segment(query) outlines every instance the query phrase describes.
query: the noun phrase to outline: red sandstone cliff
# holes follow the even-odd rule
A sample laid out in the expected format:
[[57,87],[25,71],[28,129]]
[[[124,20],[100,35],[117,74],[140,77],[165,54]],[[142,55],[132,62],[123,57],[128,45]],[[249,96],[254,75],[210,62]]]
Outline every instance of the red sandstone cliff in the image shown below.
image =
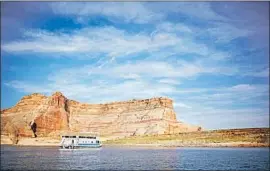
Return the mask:
[[62,132],[94,132],[98,133],[102,136],[113,136],[117,137],[124,136],[140,135],[163,134],[168,134],[191,131],[197,131],[201,129],[200,127],[192,126],[177,121],[175,113],[173,109],[173,100],[166,98],[156,98],[141,100],[136,100],[121,102],[116,102],[104,104],[85,104],[70,100],[69,100],[59,92],[55,92],[52,96],[48,97],[36,93],[23,97],[14,107],[7,109],[1,111],[1,135],[9,135],[14,142],[16,142],[16,137],[30,137],[35,135],[39,137],[52,136],[57,136]]

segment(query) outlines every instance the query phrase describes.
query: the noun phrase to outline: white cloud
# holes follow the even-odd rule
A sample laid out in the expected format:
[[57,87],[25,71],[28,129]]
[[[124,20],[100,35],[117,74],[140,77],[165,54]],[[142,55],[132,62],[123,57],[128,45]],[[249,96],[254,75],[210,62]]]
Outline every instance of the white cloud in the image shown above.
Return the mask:
[[248,108],[230,109],[218,108],[208,107],[205,105],[201,105],[195,104],[190,108],[182,108],[184,107],[175,108],[176,112],[178,115],[179,119],[182,119],[189,123],[196,125],[200,125],[206,129],[220,129],[239,128],[262,127],[269,127],[269,113],[267,108]]
[[[86,22],[90,16],[90,18],[98,15],[102,15],[107,17],[112,20],[115,19],[121,20],[123,22],[132,22],[142,24],[166,19],[167,15],[172,12],[181,13],[186,15],[190,17],[194,17],[205,20],[224,21],[229,20],[225,17],[220,15],[213,10],[211,3],[207,2],[165,2],[155,3],[133,2],[98,2],[100,3],[92,2],[62,2],[60,3],[52,3],[51,7],[54,13],[57,14],[67,15],[75,17],[79,22]],[[200,11],[200,13],[197,12]]]
[[137,74],[122,74],[122,77],[125,79],[138,79],[141,77]]
[[171,93],[175,91],[175,88],[169,85],[153,84],[145,80],[128,80],[123,82],[114,84],[98,82],[92,82],[90,85],[90,82],[82,84],[82,82],[78,83],[66,84],[62,82],[51,82],[46,85],[34,85],[31,83],[20,81],[15,81],[4,84],[11,87],[12,87],[20,91],[28,93],[40,92],[41,93],[51,94],[56,91],[60,91],[70,99],[78,100],[83,102],[96,103],[102,103],[116,101],[125,100],[129,100],[135,98],[141,99],[153,97],[165,96],[166,93]]
[[146,98],[158,96],[166,96],[178,91],[175,87],[180,83],[180,79],[199,75],[203,73],[211,72],[212,68],[205,68],[202,66],[182,61],[172,64],[168,62],[154,61],[139,61],[137,62],[121,64],[116,63],[108,65],[104,65],[101,69],[96,65],[86,65],[83,67],[78,67],[62,69],[58,69],[58,71],[52,73],[48,76],[46,85],[35,85],[37,84],[21,81],[12,81],[7,83],[6,85],[27,93],[42,92],[48,92],[61,91],[69,97],[76,99],[80,99],[93,102],[103,100],[101,101],[112,100],[126,100],[134,98]]
[[[230,24],[226,23],[216,23],[215,26],[208,29],[207,30],[207,31],[210,35],[211,36],[217,41],[215,42],[222,43],[227,43],[233,40],[234,39],[241,37],[246,37],[252,33],[252,31],[240,28],[238,28]],[[203,34],[205,34],[205,32],[200,33]]]
[[177,44],[181,40],[173,34],[165,33],[159,33],[151,37],[146,34],[132,34],[125,32],[127,31],[117,29],[113,27],[105,27],[103,28],[86,28],[81,30],[75,31],[71,34],[60,33],[50,32],[40,30],[36,30],[28,31],[25,33],[28,39],[7,43],[2,46],[3,50],[13,52],[28,52],[51,53],[62,53],[66,54],[71,53],[85,53],[102,54],[104,53],[111,57],[120,56],[125,56],[133,53],[137,53],[145,51],[154,51],[164,47],[173,46]]
[[223,91],[227,92],[237,95],[241,94],[240,93],[245,96],[245,95],[248,96],[250,95],[255,96],[259,94],[262,95],[270,95],[266,92],[269,92],[269,85],[263,84],[251,84],[253,85],[247,84],[239,84],[234,86],[233,86],[226,89]]
[[14,80],[9,82],[4,83],[4,85],[11,87],[19,91],[26,93],[37,93],[35,92],[44,93],[50,93],[53,91],[47,87],[43,85],[44,86],[40,86],[33,84],[26,84],[25,82],[16,80]]
[[[89,74],[93,76],[105,76],[113,78],[126,78],[130,77],[137,78],[141,77],[150,78],[166,77],[167,78],[184,78],[196,76],[205,73],[211,73],[217,69],[215,68],[207,67],[207,68],[199,64],[182,61],[179,60],[178,62],[173,64],[168,62],[162,61],[140,61],[131,63],[117,64],[118,63],[105,66],[103,68],[99,68],[91,66],[86,66],[77,70],[78,69],[68,69],[68,73],[69,72],[76,73],[81,73],[76,75],[82,75]],[[69,70],[74,70],[74,72],[70,71]]]
[[68,15],[77,17],[77,21],[80,22],[87,22],[92,16],[101,15],[105,16],[112,20],[117,19],[121,21],[128,22],[132,22],[142,24],[147,23],[153,21],[157,21],[163,18],[163,15],[159,13],[155,13],[148,8],[145,7],[142,3],[136,2],[98,2],[100,3],[92,2],[79,2],[81,3],[75,2],[77,3],[69,2],[62,2],[58,3],[52,3],[52,7],[53,11],[57,14]]
[[173,79],[162,79],[158,81],[161,83],[170,84],[174,85],[178,85],[182,83],[181,82],[177,80]]
[[180,102],[176,102],[175,104],[174,102],[174,107],[176,108],[180,107],[181,108],[193,108],[190,106]]
[[251,91],[255,89],[255,86],[252,86],[248,84],[240,84],[235,86],[234,86],[230,88],[229,89],[229,90],[236,91]]
[[67,55],[77,56],[77,58],[83,57],[94,58],[104,56],[106,56],[113,60],[120,57],[124,57],[126,58],[130,55],[132,55],[146,52],[152,54],[152,58],[165,57],[172,55],[178,55],[191,54],[197,57],[201,57],[217,60],[221,60],[228,59],[231,55],[227,52],[220,51],[210,47],[205,44],[199,43],[195,40],[194,36],[187,36],[186,34],[178,35],[177,32],[182,31],[186,33],[192,32],[190,28],[182,24],[174,24],[167,22],[157,25],[157,28],[151,33],[142,32],[134,33],[112,27],[87,27],[67,33],[61,32],[51,32],[43,30],[29,30],[25,31],[25,39],[4,43],[3,43],[2,48],[4,51],[18,53],[38,53],[49,54],[50,57],[54,57],[60,54],[64,56]]
[[158,25],[157,26],[157,31],[175,32],[190,33],[194,32],[191,30],[193,29],[188,26],[182,23],[174,23],[168,22],[164,22]]
[[172,4],[171,8],[168,8],[168,10],[180,13],[182,13],[190,17],[196,17],[197,19],[208,20],[221,21],[225,21],[229,20],[227,18],[216,13],[213,9],[210,2],[179,2],[178,3]]
[[258,71],[249,71],[243,74],[243,76],[247,76],[260,77],[269,77],[269,68],[265,68],[267,69],[262,69]]
[[179,100],[180,100],[185,103],[186,102],[192,101],[193,104],[208,105],[212,106],[227,107],[231,108],[233,106],[267,106],[266,104],[268,103],[267,99],[269,99],[269,87],[268,85],[260,84],[248,85],[250,84],[240,84],[233,86],[229,87],[211,88],[207,88],[197,89],[197,93],[195,88],[193,92],[191,88],[188,92],[188,90],[181,90],[185,92],[183,94],[180,90],[180,92],[176,92],[174,93],[179,94],[182,96],[177,96]]
[[[265,11],[262,13],[255,12],[255,8],[253,11],[250,7],[247,8],[248,3],[243,4],[245,7],[238,11],[239,5],[233,4],[225,4],[228,6],[234,7],[234,11],[228,12],[227,9],[220,10],[222,11],[216,9],[220,5],[224,8],[224,4],[217,4],[209,2],[173,2],[169,3],[161,3],[152,6],[155,11],[162,11],[165,16],[173,12],[179,15],[184,14],[190,19],[197,20],[208,24],[207,29],[202,29],[198,27],[191,28],[191,26],[183,25],[183,23],[169,24],[169,22],[160,25],[160,28],[166,29],[168,31],[175,31],[179,30],[183,32],[185,31],[185,34],[191,33],[200,37],[204,37],[207,33],[209,37],[213,38],[216,43],[221,43],[225,44],[228,43],[234,39],[241,37],[250,38],[254,40],[256,36],[262,34],[257,30],[260,29],[264,33],[263,35],[267,34],[267,23],[265,20],[261,21],[261,18],[264,18]],[[235,13],[240,13],[244,11],[246,11],[244,15],[242,15],[238,20],[232,19],[239,17],[236,15],[232,15]],[[230,15],[234,16],[229,18]],[[259,25],[259,28],[255,27]],[[244,16],[248,15],[249,17]],[[262,36],[259,37],[262,39]],[[163,7],[166,6],[166,8]],[[252,20],[249,19],[252,18]],[[260,23],[257,22],[260,21]]]

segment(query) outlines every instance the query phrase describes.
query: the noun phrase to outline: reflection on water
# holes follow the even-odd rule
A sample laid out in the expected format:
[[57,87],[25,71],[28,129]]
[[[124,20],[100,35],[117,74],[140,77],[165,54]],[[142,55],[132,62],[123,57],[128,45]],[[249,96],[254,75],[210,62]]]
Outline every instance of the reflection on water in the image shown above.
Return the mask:
[[45,170],[72,169],[97,169],[102,170],[106,169],[133,170],[141,170],[145,169],[154,170],[175,169],[188,170],[227,170],[231,169],[236,170],[268,170],[269,166],[269,148],[153,148],[131,147],[103,147],[99,149],[62,150],[60,150],[56,147],[27,147],[5,146],[1,146],[1,169],[41,169]]

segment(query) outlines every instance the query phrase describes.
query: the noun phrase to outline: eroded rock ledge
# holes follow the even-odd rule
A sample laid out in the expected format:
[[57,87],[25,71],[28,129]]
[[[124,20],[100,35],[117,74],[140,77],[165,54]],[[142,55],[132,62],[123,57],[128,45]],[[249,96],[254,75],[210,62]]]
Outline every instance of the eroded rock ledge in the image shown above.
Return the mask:
[[176,115],[173,108],[173,102],[171,99],[162,97],[140,100],[134,100],[119,102],[115,102],[103,104],[87,104],[68,99],[60,92],[55,92],[53,95],[48,97],[41,94],[35,93],[24,97],[12,108],[1,110],[1,135],[8,135],[15,144],[18,140],[18,137],[56,137],[65,132],[94,132],[100,134],[100,136],[107,136],[118,137],[139,135],[170,134],[182,132],[200,131],[201,127],[188,125],[176,120]]

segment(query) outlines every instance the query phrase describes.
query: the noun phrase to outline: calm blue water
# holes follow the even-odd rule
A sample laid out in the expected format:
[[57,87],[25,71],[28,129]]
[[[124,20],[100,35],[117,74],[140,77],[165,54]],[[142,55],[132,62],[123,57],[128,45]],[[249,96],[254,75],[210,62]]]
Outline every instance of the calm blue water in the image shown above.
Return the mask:
[[92,169],[105,170],[111,169],[128,170],[162,170],[166,169],[197,170],[249,170],[269,170],[269,148],[156,148],[130,147],[103,147],[100,149],[78,150],[70,150],[66,151],[60,150],[56,147],[20,147],[1,145],[1,169],[29,169],[41,170],[78,169],[88,170]]

